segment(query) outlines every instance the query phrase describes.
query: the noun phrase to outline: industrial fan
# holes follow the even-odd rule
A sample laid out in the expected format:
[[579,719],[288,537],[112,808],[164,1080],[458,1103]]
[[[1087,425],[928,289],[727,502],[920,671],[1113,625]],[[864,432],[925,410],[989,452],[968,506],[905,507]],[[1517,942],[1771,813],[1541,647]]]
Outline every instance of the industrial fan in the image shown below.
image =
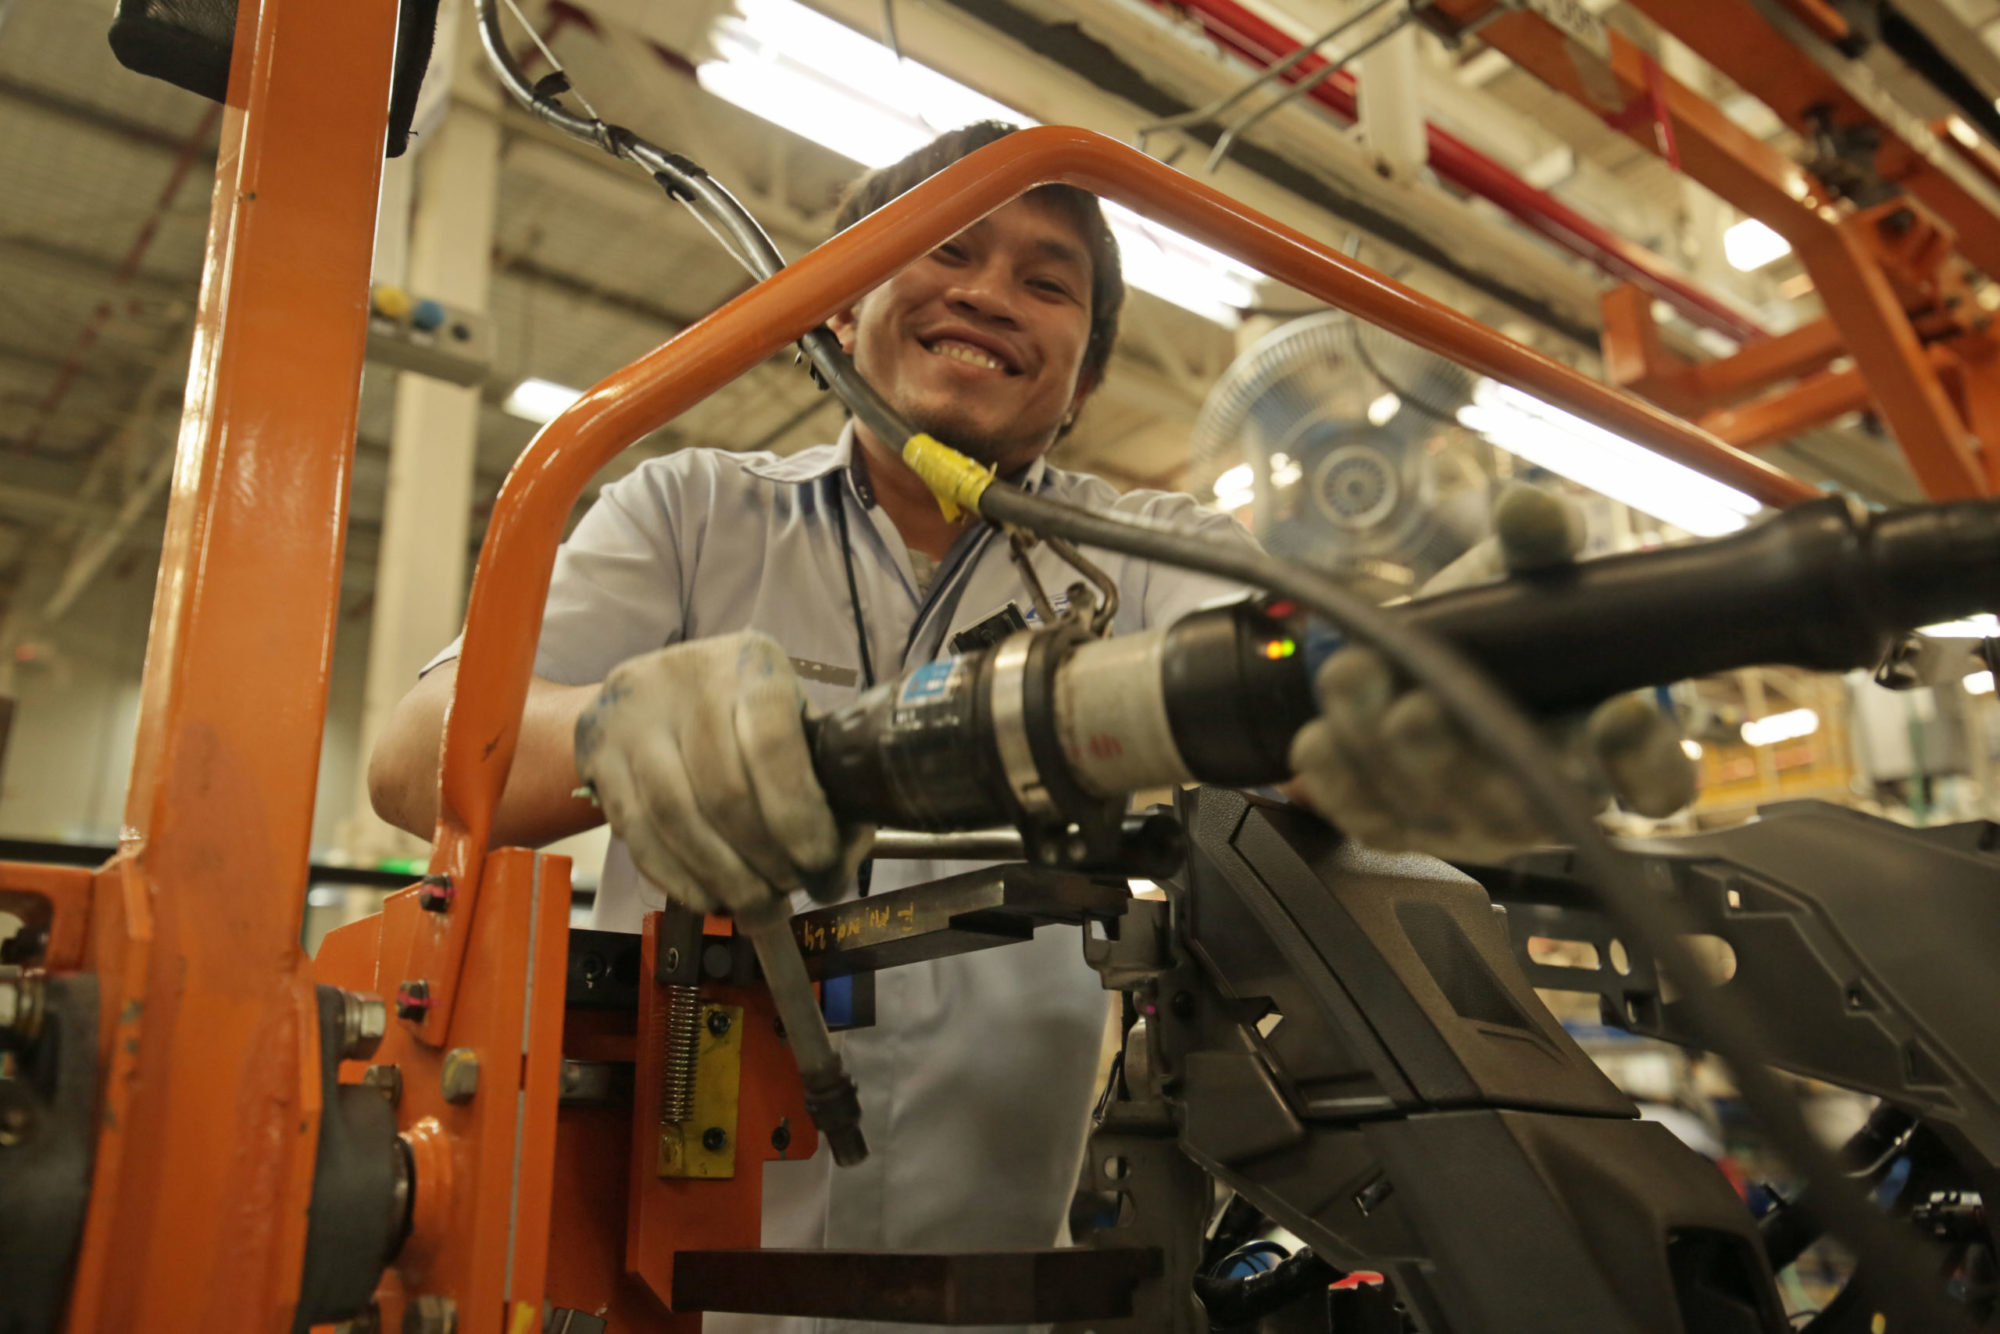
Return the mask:
[[1254,530],[1268,550],[1358,579],[1379,581],[1387,592],[1408,592],[1468,547],[1486,528],[1488,480],[1468,448],[1473,437],[1454,421],[1454,411],[1472,400],[1476,375],[1343,312],[1329,311],[1292,320],[1261,339],[1231,365],[1209,395],[1195,429],[1192,462],[1195,482],[1216,487],[1225,509],[1249,497]]

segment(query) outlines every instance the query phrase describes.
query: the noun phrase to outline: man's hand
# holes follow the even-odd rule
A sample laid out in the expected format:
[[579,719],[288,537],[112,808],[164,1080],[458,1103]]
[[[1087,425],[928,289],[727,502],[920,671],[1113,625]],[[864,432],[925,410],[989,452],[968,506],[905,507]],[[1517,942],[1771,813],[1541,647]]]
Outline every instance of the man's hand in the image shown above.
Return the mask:
[[[1406,689],[1384,659],[1370,649],[1345,648],[1328,659],[1317,678],[1323,715],[1298,733],[1291,750],[1296,792],[1310,806],[1365,844],[1388,851],[1418,850],[1450,859],[1475,861],[1504,856],[1547,837],[1544,828],[1510,774],[1471,742],[1427,690]],[[1556,747],[1580,781],[1637,813],[1663,818],[1692,800],[1697,782],[1676,725],[1642,696],[1620,696],[1601,705],[1587,717],[1552,723]],[[1504,491],[1495,509],[1495,535],[1446,568],[1420,591],[1424,595],[1572,561],[1583,544],[1583,522],[1574,506],[1525,485]]]
[[841,835],[813,771],[802,720],[803,700],[789,660],[775,641],[760,633],[746,632],[671,646],[624,662],[611,672],[596,700],[577,719],[575,742],[578,773],[591,786],[614,834],[625,842],[638,869],[675,901],[698,910],[753,908],[843,864]]

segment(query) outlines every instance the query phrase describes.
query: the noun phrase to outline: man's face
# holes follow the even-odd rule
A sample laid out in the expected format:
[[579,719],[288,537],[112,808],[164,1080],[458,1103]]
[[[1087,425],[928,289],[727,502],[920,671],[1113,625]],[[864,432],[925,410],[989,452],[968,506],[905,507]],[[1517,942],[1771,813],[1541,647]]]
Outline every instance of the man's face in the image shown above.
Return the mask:
[[1013,201],[919,260],[829,322],[860,371],[913,425],[983,462],[1008,470],[1030,462],[1053,442],[1062,424],[1093,386],[1079,382],[1091,318],[1091,261],[1076,228],[1058,207],[1030,197]]

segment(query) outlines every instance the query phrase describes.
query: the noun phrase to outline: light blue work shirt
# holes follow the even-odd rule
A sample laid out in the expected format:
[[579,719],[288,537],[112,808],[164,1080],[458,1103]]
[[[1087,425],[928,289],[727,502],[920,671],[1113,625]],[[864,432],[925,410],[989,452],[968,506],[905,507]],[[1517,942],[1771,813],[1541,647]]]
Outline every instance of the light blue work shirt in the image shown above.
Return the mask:
[[[752,629],[771,635],[792,659],[814,708],[832,710],[861,689],[857,625],[834,507],[844,506],[856,589],[877,682],[946,653],[951,637],[1014,604],[1032,620],[1032,599],[1001,535],[984,525],[963,533],[920,594],[905,543],[872,497],[849,427],[837,442],[785,456],[689,449],[651,460],[604,489],[557,557],[535,664],[536,674],[564,685],[598,682],[620,661],[680,641]],[[764,1244],[768,1246],[942,1251],[1035,1248],[1055,1244],[1077,1179],[1109,1002],[1072,929],[1048,926],[1031,941],[888,970],[877,975],[876,1025],[837,1038],[859,1091],[871,1157],[857,1168],[833,1169],[829,1155],[766,1167]],[[1252,540],[1237,523],[1181,494],[1117,489],[1037,461],[1022,481],[1042,494],[1095,510],[1133,515],[1247,546]],[[1094,549],[1086,553],[1116,581],[1122,597],[1116,634],[1162,625],[1237,588],[1207,577]],[[632,932],[665,901],[614,839],[599,885],[593,925]],[[709,1334],[828,1334],[911,1329],[835,1321],[708,1315]],[[881,860],[872,867],[875,893],[977,868],[971,863]],[[1051,596],[1075,583],[1077,574],[1043,546],[1030,555]]]

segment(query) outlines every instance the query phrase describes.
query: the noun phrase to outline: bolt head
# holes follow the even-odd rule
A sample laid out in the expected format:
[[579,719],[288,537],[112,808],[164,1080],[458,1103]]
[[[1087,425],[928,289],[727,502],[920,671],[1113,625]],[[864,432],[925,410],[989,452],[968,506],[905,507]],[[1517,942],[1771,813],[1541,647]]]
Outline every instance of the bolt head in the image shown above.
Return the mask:
[[479,1061],[476,1053],[472,1048],[461,1047],[449,1050],[445,1055],[441,1072],[441,1087],[443,1096],[448,1103],[462,1104],[471,1100],[477,1091],[479,1076]]
[[13,1104],[0,1109],[0,1148],[10,1148],[24,1142],[33,1126],[32,1110],[24,1104]]
[[427,1294],[412,1299],[406,1306],[403,1321],[403,1334],[456,1334],[457,1316],[455,1301],[448,1297]]
[[43,976],[39,971],[9,966],[0,968],[0,1046],[28,1044],[37,1040],[42,1022],[43,1000]]
[[375,1053],[387,1031],[387,1008],[381,997],[348,991],[343,993],[342,1060],[367,1060]]
[[449,910],[454,896],[450,876],[441,874],[427,874],[419,881],[419,904],[424,910],[441,913]]
[[379,1064],[370,1066],[364,1074],[362,1084],[379,1090],[387,1100],[392,1108],[399,1104],[402,1090],[402,1077],[400,1067],[392,1064]]
[[782,1123],[773,1130],[771,1137],[771,1143],[774,1150],[782,1154],[788,1150],[791,1140],[791,1135],[787,1124]]
[[728,1145],[728,1137],[726,1131],[719,1127],[709,1127],[703,1133],[702,1142],[704,1149],[710,1152],[721,1152]]
[[729,1032],[731,1025],[731,1019],[727,1012],[720,1010],[711,1010],[707,1016],[706,1023],[709,1033],[718,1038],[724,1036]]
[[1189,992],[1184,990],[1175,992],[1170,1001],[1170,1008],[1175,1017],[1185,1020],[1193,1017],[1196,1009],[1195,997]]
[[399,1018],[407,1021],[422,1022],[429,1007],[428,983],[421,978],[400,983],[397,993],[397,1012]]

